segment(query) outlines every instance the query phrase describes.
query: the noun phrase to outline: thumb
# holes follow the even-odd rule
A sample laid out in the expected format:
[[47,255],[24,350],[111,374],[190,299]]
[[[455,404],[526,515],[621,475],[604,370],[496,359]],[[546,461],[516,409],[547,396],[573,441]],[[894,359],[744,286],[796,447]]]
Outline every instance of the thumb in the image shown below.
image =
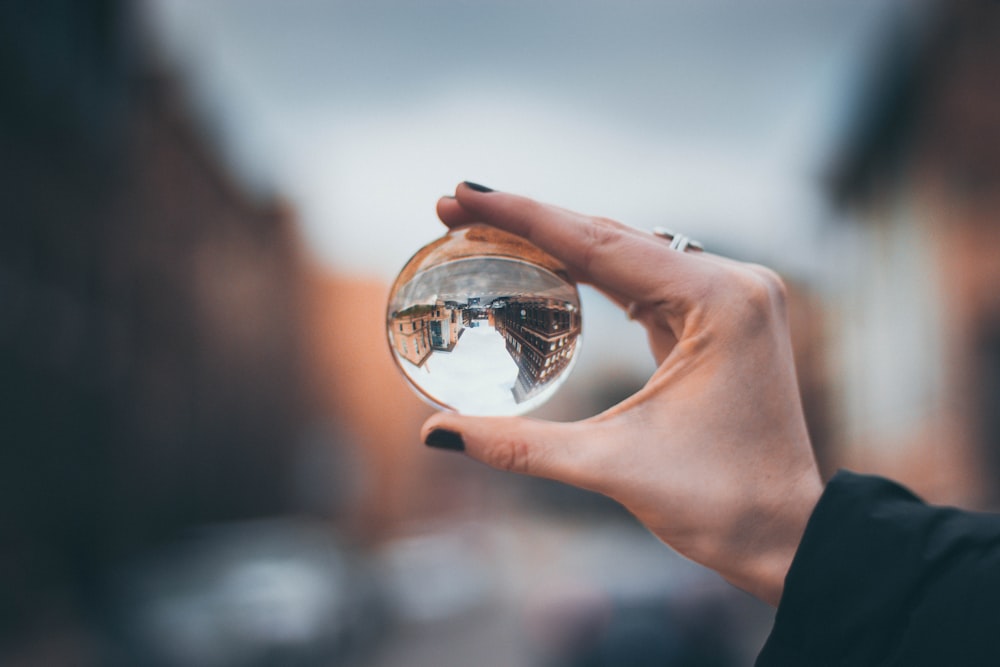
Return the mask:
[[464,452],[470,457],[500,470],[557,480],[591,489],[601,465],[594,455],[603,448],[595,446],[603,429],[590,425],[585,427],[584,422],[570,423],[551,422],[519,417],[473,417],[450,413],[438,413],[427,420],[421,430],[422,440],[430,447]]

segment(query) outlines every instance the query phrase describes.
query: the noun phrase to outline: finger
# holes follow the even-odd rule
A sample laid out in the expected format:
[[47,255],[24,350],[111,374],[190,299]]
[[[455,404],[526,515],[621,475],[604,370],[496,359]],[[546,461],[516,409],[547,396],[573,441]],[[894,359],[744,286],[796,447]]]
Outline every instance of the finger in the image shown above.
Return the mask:
[[[480,192],[462,183],[456,190],[456,201],[462,210],[459,215],[506,230],[523,237],[564,262],[577,279],[618,295],[623,302],[638,300],[653,302],[669,297],[679,305],[688,298],[696,296],[698,289],[706,283],[706,268],[712,265],[701,262],[702,257],[674,251],[662,239],[608,219],[590,217],[523,197],[501,192]],[[448,212],[457,216],[458,212],[449,207]]]
[[451,196],[446,196],[439,199],[437,203],[436,209],[438,216],[444,224],[450,228],[471,224],[478,221],[472,215],[462,207],[455,197]]
[[[437,213],[442,222],[451,228],[458,227],[480,221],[465,210],[454,196],[446,196],[439,199],[437,203]],[[627,309],[632,301],[606,287],[595,288],[623,310]],[[643,233],[638,230],[627,228],[637,233]]]
[[430,446],[465,452],[468,456],[500,470],[557,480],[585,488],[599,490],[596,485],[606,483],[606,466],[593,454],[609,450],[599,442],[608,429],[598,421],[571,423],[548,422],[520,417],[473,417],[443,412],[430,417],[423,426],[420,437]]

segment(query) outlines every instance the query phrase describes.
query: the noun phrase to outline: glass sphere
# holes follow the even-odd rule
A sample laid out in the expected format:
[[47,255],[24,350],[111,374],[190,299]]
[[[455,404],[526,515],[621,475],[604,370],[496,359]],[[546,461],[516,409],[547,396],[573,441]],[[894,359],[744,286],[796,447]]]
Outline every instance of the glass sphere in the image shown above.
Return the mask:
[[419,396],[436,407],[472,415],[516,415],[532,410],[548,400],[567,377],[580,347],[581,317],[579,292],[561,262],[521,238],[485,225],[477,224],[457,228],[419,250],[402,269],[389,294],[386,322],[389,346],[396,364]]

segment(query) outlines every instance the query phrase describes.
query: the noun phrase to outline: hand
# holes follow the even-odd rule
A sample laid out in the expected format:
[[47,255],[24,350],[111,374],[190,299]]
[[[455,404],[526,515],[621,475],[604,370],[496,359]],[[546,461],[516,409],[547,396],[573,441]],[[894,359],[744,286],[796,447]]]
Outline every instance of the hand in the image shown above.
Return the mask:
[[479,221],[522,236],[564,262],[576,280],[597,286],[644,325],[658,368],[640,391],[603,413],[576,423],[556,423],[524,418],[473,417],[441,412],[428,419],[421,430],[425,441],[463,443],[467,455],[500,469],[554,479],[606,494],[621,503],[662,540],[687,557],[719,572],[735,585],[775,605],[780,598],[785,577],[809,517],[822,491],[801,408],[786,317],[784,286],[774,271],[701,252],[677,252],[663,239],[606,219],[589,217],[511,194],[479,191],[461,184],[451,198],[440,199],[437,213],[449,228]]

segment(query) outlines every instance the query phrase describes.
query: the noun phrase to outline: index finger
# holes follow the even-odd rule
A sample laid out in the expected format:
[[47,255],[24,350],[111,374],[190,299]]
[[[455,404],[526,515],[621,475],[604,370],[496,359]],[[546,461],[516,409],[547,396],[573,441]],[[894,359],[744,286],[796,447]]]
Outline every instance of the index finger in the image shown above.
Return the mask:
[[575,278],[612,292],[629,300],[655,301],[658,294],[670,294],[673,300],[683,299],[698,282],[696,278],[703,275],[705,264],[698,258],[671,250],[664,240],[609,219],[587,216],[521,196],[495,191],[482,192],[462,183],[457,189],[455,199],[442,199],[438,206],[438,214],[450,228],[479,221],[521,236],[565,263]]

